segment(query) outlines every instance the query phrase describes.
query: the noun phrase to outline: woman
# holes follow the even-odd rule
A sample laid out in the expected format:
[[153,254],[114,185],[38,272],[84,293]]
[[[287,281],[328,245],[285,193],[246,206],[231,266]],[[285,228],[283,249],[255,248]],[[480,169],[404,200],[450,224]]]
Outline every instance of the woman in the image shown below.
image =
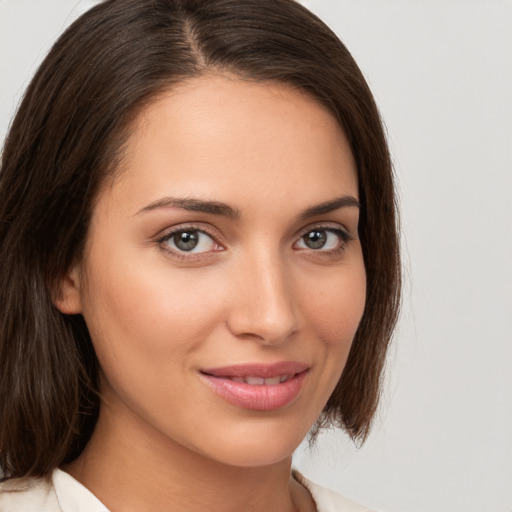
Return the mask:
[[78,19],[57,42],[30,84],[5,143],[0,178],[1,312],[0,328],[1,386],[0,461],[5,480],[0,497],[0,510],[126,511],[229,510],[364,510],[291,472],[291,454],[311,429],[312,439],[321,427],[333,424],[343,427],[354,440],[365,441],[376,408],[383,361],[397,314],[399,294],[399,262],[392,175],[389,156],[378,112],[364,79],[344,46],[323,23],[293,0],[107,0]]

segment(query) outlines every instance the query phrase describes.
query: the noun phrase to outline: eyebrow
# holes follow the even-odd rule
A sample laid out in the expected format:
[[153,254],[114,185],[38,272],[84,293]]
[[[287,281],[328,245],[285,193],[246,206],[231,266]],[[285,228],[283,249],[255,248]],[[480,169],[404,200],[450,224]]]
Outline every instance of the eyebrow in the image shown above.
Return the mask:
[[[161,208],[175,207],[190,211],[205,213],[227,217],[233,219],[240,219],[240,211],[224,203],[215,201],[211,201],[189,198],[184,198],[164,197],[149,204],[138,211],[135,215]],[[299,214],[299,218],[303,220],[319,215],[334,211],[344,207],[355,207],[360,208],[360,203],[354,196],[341,196],[308,208]]]
[[150,211],[161,208],[176,207],[189,211],[213,214],[234,219],[237,219],[241,216],[239,210],[224,203],[219,202],[188,198],[181,198],[165,197],[150,204],[138,211],[137,214]]
[[341,196],[331,200],[327,201],[311,207],[303,211],[299,216],[303,220],[319,215],[331,212],[339,209],[345,207],[355,207],[359,209],[361,206],[359,202],[355,197],[351,196]]

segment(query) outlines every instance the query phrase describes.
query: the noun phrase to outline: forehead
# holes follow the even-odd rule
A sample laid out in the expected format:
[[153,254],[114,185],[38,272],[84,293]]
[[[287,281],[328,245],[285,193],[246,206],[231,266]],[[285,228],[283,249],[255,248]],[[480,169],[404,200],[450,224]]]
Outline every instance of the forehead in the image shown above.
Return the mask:
[[131,187],[143,199],[151,200],[156,192],[208,198],[213,195],[216,200],[249,202],[257,189],[278,201],[307,191],[311,202],[321,202],[333,187],[339,188],[339,193],[349,193],[357,197],[357,174],[351,151],[339,124],[332,114],[312,97],[285,84],[247,81],[230,75],[207,75],[187,80],[172,89],[163,93],[139,113],[129,137],[120,170],[118,184],[127,192]]

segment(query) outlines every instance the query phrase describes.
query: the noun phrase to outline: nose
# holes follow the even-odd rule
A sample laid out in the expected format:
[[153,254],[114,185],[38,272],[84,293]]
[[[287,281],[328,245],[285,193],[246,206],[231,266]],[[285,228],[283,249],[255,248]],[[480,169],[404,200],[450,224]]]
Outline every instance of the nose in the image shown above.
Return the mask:
[[233,284],[236,288],[228,315],[228,328],[235,336],[247,339],[253,339],[264,345],[274,345],[283,343],[291,337],[297,330],[299,326],[299,320],[297,298],[294,292],[292,275],[285,262],[278,256],[265,253],[244,259],[235,274]]

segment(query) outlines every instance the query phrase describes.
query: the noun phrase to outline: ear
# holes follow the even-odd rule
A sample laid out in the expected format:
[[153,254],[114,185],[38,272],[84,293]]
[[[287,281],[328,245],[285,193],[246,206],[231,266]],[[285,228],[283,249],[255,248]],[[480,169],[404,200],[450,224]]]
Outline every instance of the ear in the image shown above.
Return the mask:
[[61,279],[56,288],[53,300],[54,304],[61,313],[70,315],[74,314],[78,314],[82,312],[81,287],[79,267],[74,265]]

